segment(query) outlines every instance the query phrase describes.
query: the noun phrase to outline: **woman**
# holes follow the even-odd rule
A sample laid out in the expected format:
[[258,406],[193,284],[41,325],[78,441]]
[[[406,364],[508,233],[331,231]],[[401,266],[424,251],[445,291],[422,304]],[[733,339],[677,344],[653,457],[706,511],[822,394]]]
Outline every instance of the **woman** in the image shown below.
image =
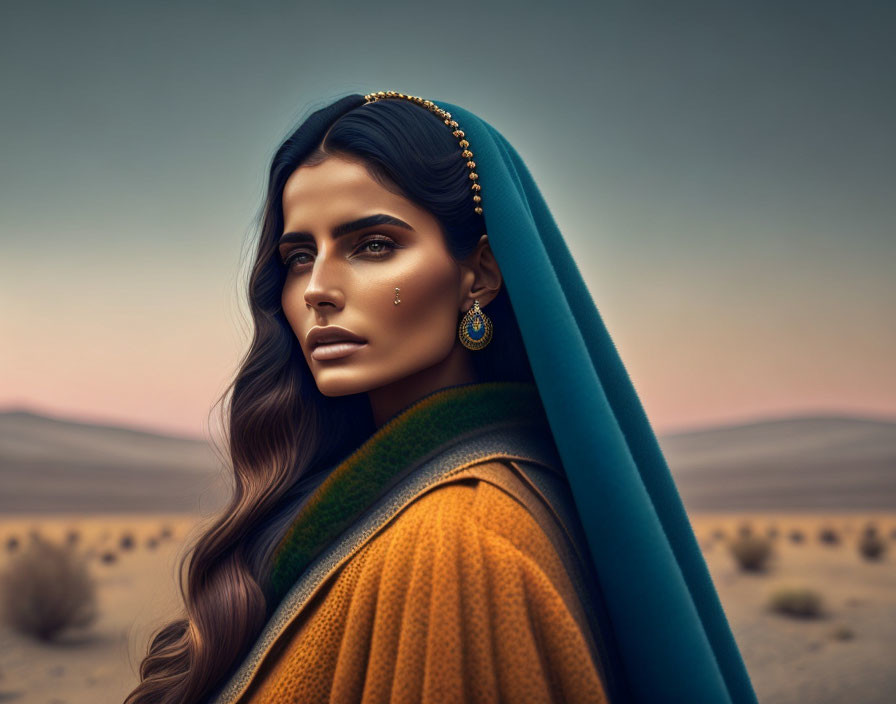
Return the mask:
[[249,292],[256,336],[232,386],[228,440],[236,480],[232,502],[192,549],[185,592],[186,615],[158,632],[141,667],[141,682],[126,702],[540,702],[755,702],[755,696],[671,476],[622,363],[540,193],[518,154],[496,129],[461,107],[391,92],[347,96],[311,114],[277,151],[272,164]]

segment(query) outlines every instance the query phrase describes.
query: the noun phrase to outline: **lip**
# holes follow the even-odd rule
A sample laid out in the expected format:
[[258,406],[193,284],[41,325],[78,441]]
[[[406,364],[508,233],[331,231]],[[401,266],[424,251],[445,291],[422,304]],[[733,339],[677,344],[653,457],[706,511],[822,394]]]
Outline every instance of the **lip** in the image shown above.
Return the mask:
[[367,345],[367,340],[344,328],[337,326],[318,326],[310,329],[306,336],[306,346],[311,349],[310,356],[314,359],[320,361],[342,358],[351,354]]
[[366,343],[367,341],[349,330],[338,326],[328,326],[322,327],[318,326],[310,329],[306,336],[306,346],[312,349],[321,344],[340,342],[347,342]]
[[367,346],[366,342],[361,343],[352,341],[342,341],[333,343],[323,343],[314,347],[311,353],[312,358],[318,361],[322,361],[342,358],[352,354],[358,350]]

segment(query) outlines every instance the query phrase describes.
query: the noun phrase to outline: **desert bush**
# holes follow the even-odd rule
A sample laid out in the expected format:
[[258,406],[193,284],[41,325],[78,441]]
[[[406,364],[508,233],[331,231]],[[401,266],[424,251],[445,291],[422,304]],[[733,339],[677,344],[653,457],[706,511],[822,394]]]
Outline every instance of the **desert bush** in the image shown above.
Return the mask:
[[840,536],[834,528],[827,526],[821,528],[818,534],[818,538],[821,543],[829,545],[835,545],[840,543]]
[[831,631],[831,636],[837,640],[849,640],[855,638],[855,633],[852,628],[844,624],[840,624]]
[[19,545],[19,538],[14,535],[8,537],[6,541],[6,548],[7,552],[14,552],[18,549]]
[[774,539],[778,537],[779,532],[777,526],[772,525],[767,528],[766,533],[767,537]]
[[112,564],[116,562],[118,558],[117,554],[113,551],[107,550],[101,553],[99,558],[102,563],[107,564]]
[[132,550],[135,546],[135,540],[133,534],[129,532],[124,532],[120,538],[119,545],[122,550],[127,551]]
[[748,522],[744,522],[739,525],[738,530],[738,534],[743,537],[748,536],[752,534],[752,525]]
[[161,528],[160,535],[162,539],[169,539],[173,537],[173,529],[168,525],[166,525]]
[[715,540],[724,540],[726,536],[725,531],[720,528],[716,528],[712,533],[711,537]]
[[43,539],[36,539],[10,560],[0,577],[0,607],[4,621],[13,629],[44,641],[52,639],[65,630],[89,626],[97,616],[96,587],[85,561],[69,548]]
[[77,529],[73,528],[67,531],[66,536],[66,543],[69,545],[76,545],[80,540],[80,533]]
[[790,540],[795,543],[801,543],[805,541],[805,537],[802,531],[798,529],[793,529],[789,535]]
[[878,531],[877,526],[874,522],[868,522],[863,529],[863,535],[877,535]]
[[741,569],[747,571],[760,572],[765,570],[773,553],[771,541],[764,537],[756,535],[744,535],[733,539],[729,543],[729,549],[736,560]]
[[149,537],[146,541],[145,545],[148,549],[153,550],[158,546],[158,539],[155,537]]
[[875,533],[866,533],[860,539],[858,545],[860,554],[867,560],[878,560],[882,559],[886,550],[887,546],[883,539]]
[[804,587],[783,587],[776,590],[770,595],[768,605],[772,611],[786,615],[801,618],[816,618],[823,615],[823,598],[816,590]]

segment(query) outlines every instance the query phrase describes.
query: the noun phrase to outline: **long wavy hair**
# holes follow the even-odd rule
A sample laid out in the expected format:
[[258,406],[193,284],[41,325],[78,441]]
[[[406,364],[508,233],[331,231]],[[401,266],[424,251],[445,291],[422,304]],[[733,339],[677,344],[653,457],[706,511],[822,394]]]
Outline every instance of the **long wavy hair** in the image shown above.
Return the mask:
[[[225,409],[224,455],[232,472],[232,494],[225,508],[214,517],[186,550],[179,563],[179,585],[185,613],[152,634],[147,654],[139,665],[140,682],[123,704],[169,704],[201,701],[217,689],[246,655],[277,604],[267,603],[265,589],[274,552],[303,499],[344,458],[375,430],[367,394],[325,398],[317,389],[297,339],[283,313],[280,296],[287,272],[277,256],[277,242],[283,230],[282,194],[286,180],[301,165],[313,165],[337,155],[360,161],[378,183],[431,212],[440,224],[448,250],[459,261],[472,252],[484,231],[482,216],[475,213],[466,163],[450,130],[431,112],[402,98],[363,104],[361,96],[351,95],[313,113],[277,149],[270,165],[267,190],[259,215],[260,231],[246,291],[255,334],[234,378],[217,402]],[[478,381],[533,381],[532,371],[507,292],[504,286],[486,310],[494,322],[495,336],[487,348],[471,353]]]

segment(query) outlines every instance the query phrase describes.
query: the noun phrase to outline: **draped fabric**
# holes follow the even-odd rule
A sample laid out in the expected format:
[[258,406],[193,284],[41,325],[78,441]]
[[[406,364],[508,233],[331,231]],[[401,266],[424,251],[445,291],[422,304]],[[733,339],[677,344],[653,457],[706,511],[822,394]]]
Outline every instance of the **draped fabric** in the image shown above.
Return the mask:
[[297,702],[424,704],[523,702],[607,702],[604,688],[582,631],[581,604],[551,542],[522,505],[489,482],[457,481],[439,486],[420,497],[352,557],[306,609],[273,665],[266,668],[248,701],[257,704]]
[[[756,696],[667,463],[635,389],[584,280],[541,193],[520,154],[497,129],[468,110],[432,96],[424,96],[453,115],[473,151],[481,188],[486,230],[514,310],[548,419],[571,487],[618,641],[622,672],[635,702],[683,701],[712,704],[755,704]],[[556,112],[558,128],[568,106],[557,104]],[[613,265],[609,262],[592,262],[595,272]],[[600,129],[599,114],[594,129]]]
[[[648,419],[610,335],[542,195],[521,156],[497,129],[470,111],[432,96],[424,96],[452,114],[473,151],[483,201],[485,226],[522,335],[547,423],[568,481],[585,538],[585,552],[598,581],[614,654],[612,681],[622,683],[626,701],[641,703],[684,701],[694,704],[756,704],[755,693],[676,487]],[[316,549],[335,537],[319,527],[344,528],[372,497],[348,482],[343,493],[347,504],[312,505],[303,528],[292,532],[282,546],[271,587],[275,602],[313,559]],[[538,588],[537,572],[551,573],[545,557],[526,568],[523,556],[488,551],[498,527],[467,526],[458,545],[497,561],[491,567],[509,570],[530,597],[537,592],[541,609],[563,590],[556,582]],[[359,623],[351,605],[367,603],[355,586],[364,577],[380,596],[380,579],[393,568],[389,547],[403,531],[398,529],[345,573],[342,596],[346,619]],[[365,109],[362,95],[349,95],[309,115],[291,145],[299,152],[313,150],[334,120],[351,109]],[[542,644],[553,637],[571,643],[567,630],[539,632],[546,624],[531,615],[530,631],[510,631],[510,636]],[[404,668],[405,657],[428,657],[430,641],[417,634],[418,650],[385,649],[381,658]],[[459,672],[458,654],[449,648],[435,660],[422,660]],[[351,661],[352,644],[341,642],[329,650],[337,665]],[[424,669],[416,685],[422,692],[435,692],[438,673]],[[542,651],[531,646],[524,670],[545,671]],[[475,580],[442,584],[446,594],[471,594]],[[587,682],[588,675],[576,664],[576,673],[550,685],[553,693],[570,681]],[[527,676],[512,659],[497,665],[518,673],[508,682]],[[371,638],[386,634],[376,629],[378,608],[366,626]],[[298,662],[309,654],[299,639],[296,643]],[[494,590],[480,597],[497,609]],[[592,262],[597,273],[611,262]],[[412,560],[402,567],[412,570],[422,563]],[[339,687],[359,687],[348,678]],[[556,105],[558,121],[567,106]],[[338,611],[338,599],[326,606]],[[339,514],[344,522],[326,520]]]
[[587,558],[588,550],[536,386],[525,382],[478,382],[441,388],[403,408],[336,466],[299,506],[275,554],[267,594],[272,613],[250,652],[210,701],[219,704],[322,702],[623,702],[614,634]]

